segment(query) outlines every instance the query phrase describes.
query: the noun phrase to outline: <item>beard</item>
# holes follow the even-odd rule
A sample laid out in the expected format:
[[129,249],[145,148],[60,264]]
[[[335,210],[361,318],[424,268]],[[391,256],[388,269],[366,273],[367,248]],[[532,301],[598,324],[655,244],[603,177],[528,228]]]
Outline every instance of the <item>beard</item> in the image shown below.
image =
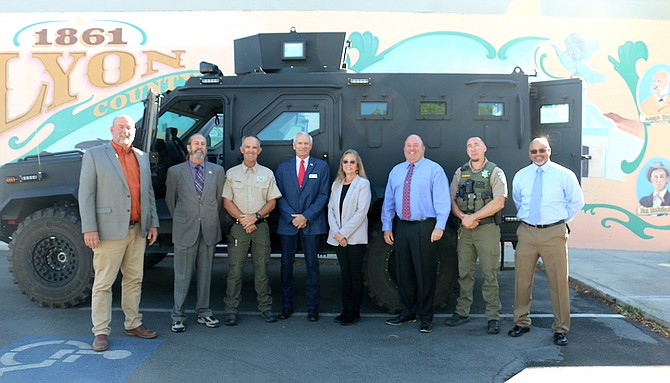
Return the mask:
[[668,86],[664,87],[654,86],[652,88],[652,92],[657,95],[660,96],[664,96],[668,94],[669,87]]
[[206,158],[206,153],[202,150],[197,150],[195,151],[190,153],[190,155],[193,159],[202,160]]

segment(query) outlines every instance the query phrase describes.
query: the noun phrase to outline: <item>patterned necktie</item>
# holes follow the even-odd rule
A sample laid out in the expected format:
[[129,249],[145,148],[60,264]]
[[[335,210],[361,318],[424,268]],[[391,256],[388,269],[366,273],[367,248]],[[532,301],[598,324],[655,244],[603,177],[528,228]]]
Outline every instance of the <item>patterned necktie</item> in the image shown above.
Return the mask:
[[542,175],[543,172],[541,168],[538,167],[535,178],[532,191],[530,203],[529,214],[529,218],[530,224],[536,225],[540,223],[540,209],[542,193],[543,178]]
[[195,171],[195,187],[197,194],[200,200],[202,198],[204,183],[204,170],[202,165],[200,164],[199,164],[195,166],[196,173]]
[[652,202],[652,207],[658,207],[662,205],[663,201],[663,200],[661,197],[660,193],[654,193],[653,204]]
[[299,188],[302,188],[305,175],[305,171],[304,160],[301,160],[300,165],[298,176],[298,180]]
[[409,169],[405,179],[403,191],[402,210],[402,220],[409,220],[411,216],[410,203],[410,192],[411,180],[413,172],[414,167],[414,163],[410,163]]

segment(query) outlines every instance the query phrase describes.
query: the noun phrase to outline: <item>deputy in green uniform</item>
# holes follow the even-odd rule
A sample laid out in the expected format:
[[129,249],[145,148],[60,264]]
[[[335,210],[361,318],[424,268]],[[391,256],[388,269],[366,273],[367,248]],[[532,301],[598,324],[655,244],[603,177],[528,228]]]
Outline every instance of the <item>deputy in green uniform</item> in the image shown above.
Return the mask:
[[228,248],[228,258],[229,268],[226,291],[224,316],[224,324],[228,326],[237,325],[237,317],[241,300],[242,274],[250,249],[254,273],[254,283],[257,294],[257,305],[263,319],[269,323],[278,321],[272,311],[272,297],[268,274],[268,266],[271,253],[270,232],[266,218],[275,207],[277,199],[282,196],[277,186],[273,171],[257,163],[257,159],[262,150],[260,140],[254,136],[243,137],[240,149],[244,159],[242,163],[228,170],[222,193],[224,208],[237,221],[230,229]]
[[478,257],[483,280],[482,293],[486,305],[487,333],[498,334],[500,330],[499,318],[501,309],[497,271],[500,254],[500,230],[501,212],[508,194],[507,183],[504,172],[494,163],[490,162],[485,156],[487,148],[481,137],[470,137],[467,142],[467,154],[471,160],[456,170],[450,186],[452,201],[452,212],[461,222],[458,234],[458,254],[460,295],[457,301],[455,313],[444,322],[448,326],[456,326],[469,322],[470,309],[473,301],[473,292],[475,281],[475,271]]

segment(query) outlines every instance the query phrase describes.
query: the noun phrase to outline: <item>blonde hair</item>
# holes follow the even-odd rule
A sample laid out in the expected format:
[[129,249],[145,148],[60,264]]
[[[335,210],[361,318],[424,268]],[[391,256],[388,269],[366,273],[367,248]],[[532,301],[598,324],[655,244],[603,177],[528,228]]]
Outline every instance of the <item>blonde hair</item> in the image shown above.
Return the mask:
[[342,168],[342,162],[345,156],[350,154],[354,156],[357,164],[358,169],[357,174],[363,178],[367,178],[362,160],[360,156],[356,150],[352,149],[347,149],[343,154],[339,162],[338,171],[337,175],[336,180],[344,180],[345,176],[344,172]]

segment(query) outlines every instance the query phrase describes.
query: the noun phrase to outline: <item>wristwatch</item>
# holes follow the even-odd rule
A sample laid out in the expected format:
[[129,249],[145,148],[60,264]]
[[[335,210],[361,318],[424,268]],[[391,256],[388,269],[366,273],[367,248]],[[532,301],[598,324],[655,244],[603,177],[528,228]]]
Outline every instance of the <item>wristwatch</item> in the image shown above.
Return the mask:
[[256,211],[255,216],[257,220],[261,220],[262,218],[262,216],[257,212]]

